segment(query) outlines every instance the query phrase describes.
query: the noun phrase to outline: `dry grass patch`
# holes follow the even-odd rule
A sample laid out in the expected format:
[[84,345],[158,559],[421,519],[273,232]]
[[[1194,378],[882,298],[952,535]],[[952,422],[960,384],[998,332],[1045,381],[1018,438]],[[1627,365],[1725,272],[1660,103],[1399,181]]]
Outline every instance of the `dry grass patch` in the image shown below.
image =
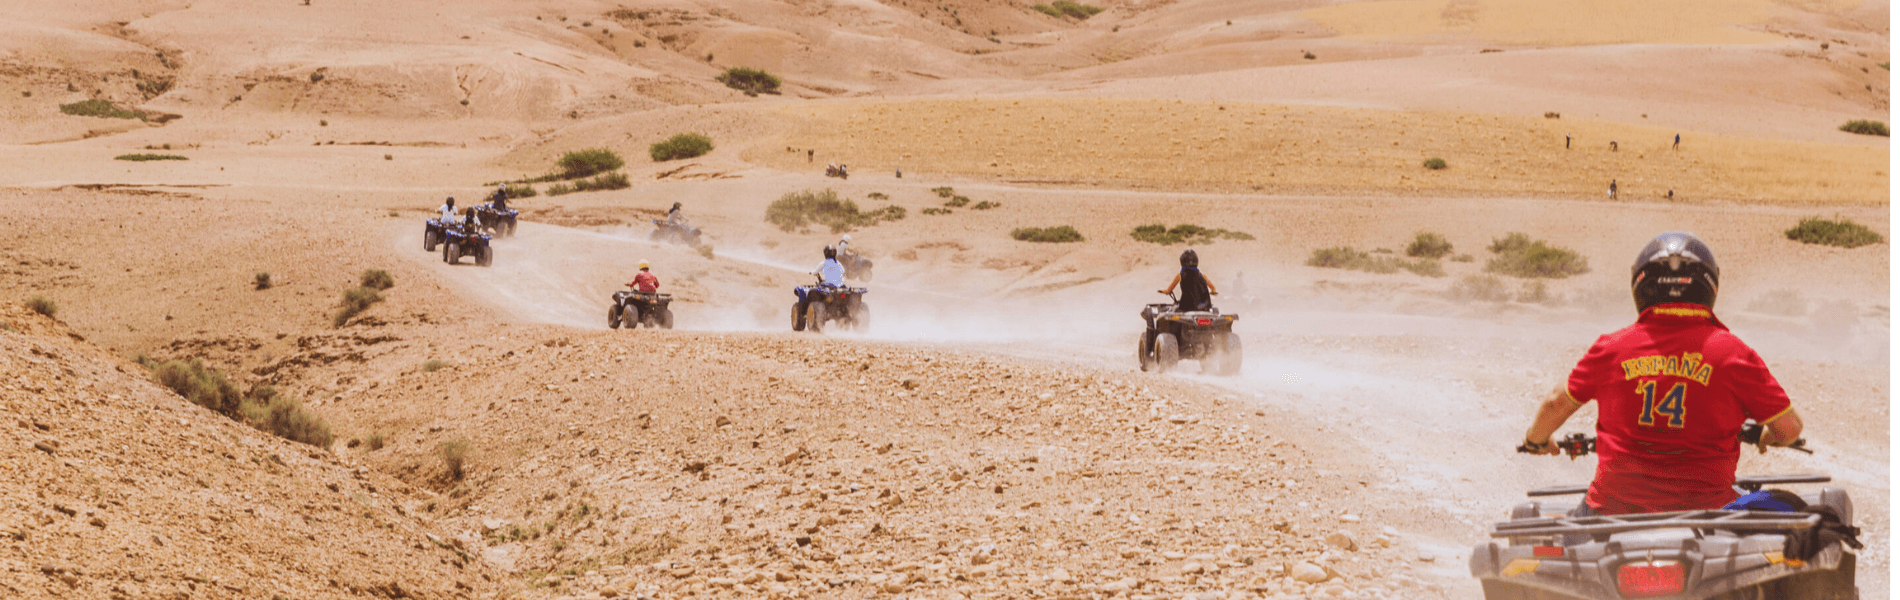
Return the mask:
[[1884,237],[1863,225],[1844,218],[1837,221],[1824,220],[1818,217],[1811,217],[1801,221],[1797,226],[1785,232],[1786,238],[1804,243],[1836,246],[1846,248],[1854,248],[1866,245],[1884,243]]

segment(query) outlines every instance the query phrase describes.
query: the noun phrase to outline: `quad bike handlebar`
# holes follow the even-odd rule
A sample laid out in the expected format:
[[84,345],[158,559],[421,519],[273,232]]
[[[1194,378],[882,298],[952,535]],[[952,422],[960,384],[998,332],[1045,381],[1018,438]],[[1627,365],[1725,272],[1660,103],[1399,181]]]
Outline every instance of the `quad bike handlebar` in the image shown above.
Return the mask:
[[[1596,452],[1598,438],[1581,433],[1572,433],[1564,437],[1551,442],[1564,454],[1573,459]],[[1765,429],[1762,424],[1751,421],[1745,423],[1737,439],[1744,443],[1754,445],[1759,444]],[[1783,447],[1813,455],[1813,451],[1805,447],[1805,438],[1799,438]],[[1533,449],[1527,444],[1521,444],[1515,448],[1519,453],[1536,454],[1540,449]]]

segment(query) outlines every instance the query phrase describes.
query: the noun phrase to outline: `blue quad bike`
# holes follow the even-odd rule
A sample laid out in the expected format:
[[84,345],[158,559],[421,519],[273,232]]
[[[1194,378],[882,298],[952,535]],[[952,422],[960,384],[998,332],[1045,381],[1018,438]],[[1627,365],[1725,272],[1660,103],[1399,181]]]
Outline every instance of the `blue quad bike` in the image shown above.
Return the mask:
[[[1844,489],[1824,486],[1816,492],[1797,494],[1806,506],[1795,512],[1764,510],[1701,510],[1604,516],[1573,516],[1577,503],[1532,501],[1514,507],[1509,521],[1495,524],[1490,534],[1494,541],[1475,546],[1470,559],[1470,573],[1481,581],[1485,600],[1621,600],[1631,598],[1663,598],[1678,600],[1858,600],[1855,578],[1858,543],[1852,501]],[[1738,494],[1759,491],[1763,486],[1829,482],[1829,475],[1738,476],[1735,483]],[[1595,452],[1596,438],[1577,433],[1554,442],[1572,458]],[[1584,494],[1588,485],[1542,488],[1528,493],[1533,498]],[[1761,425],[1750,423],[1739,436],[1750,445],[1760,440]],[[1824,529],[1852,533],[1827,537],[1817,535]],[[1802,439],[1788,448],[1808,452]]]
[[649,240],[655,243],[667,243],[687,246],[696,248],[701,245],[701,229],[685,223],[669,223],[665,220],[659,219],[651,220],[657,228],[649,235]]
[[669,294],[651,293],[629,290],[616,292],[612,298],[614,303],[609,309],[608,322],[610,329],[618,329],[622,327],[633,329],[643,324],[649,328],[672,329],[674,321],[673,314],[668,307],[673,297]]
[[496,209],[492,203],[486,203],[475,207],[476,217],[481,226],[499,237],[514,237],[516,229],[519,211],[515,209]]
[[460,226],[460,220],[453,220],[445,222],[437,218],[425,220],[425,228],[423,244],[426,252],[435,252],[439,246],[446,242],[446,229]]
[[465,256],[474,257],[477,266],[487,267],[492,265],[493,251],[491,244],[492,236],[459,225],[443,228],[445,239],[443,250],[443,260],[451,265],[458,264],[461,258]]
[[1142,371],[1167,372],[1176,368],[1180,360],[1198,360],[1203,373],[1227,376],[1237,375],[1241,368],[1243,353],[1241,341],[1232,329],[1238,314],[1223,313],[1216,308],[1208,311],[1182,311],[1177,308],[1178,302],[1147,304],[1140,314],[1147,326],[1138,342],[1138,360]]
[[827,325],[835,322],[847,330],[866,331],[869,323],[869,311],[863,300],[863,295],[868,293],[868,289],[816,284],[796,287],[794,293],[798,299],[792,310],[792,321],[793,331],[803,331],[822,332]]

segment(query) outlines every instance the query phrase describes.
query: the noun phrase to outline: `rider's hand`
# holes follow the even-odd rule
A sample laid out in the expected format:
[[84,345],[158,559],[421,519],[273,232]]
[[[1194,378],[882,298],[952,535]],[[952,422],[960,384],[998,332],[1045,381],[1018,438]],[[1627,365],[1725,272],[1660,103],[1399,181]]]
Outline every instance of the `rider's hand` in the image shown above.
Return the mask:
[[[1542,455],[1555,456],[1560,454],[1561,450],[1556,442],[1548,437],[1542,442],[1544,446],[1531,451],[1531,454],[1538,455]],[[1525,446],[1532,446],[1531,440],[1525,439]]]
[[1168,294],[1171,293],[1167,290],[1157,290],[1158,293],[1164,294]]

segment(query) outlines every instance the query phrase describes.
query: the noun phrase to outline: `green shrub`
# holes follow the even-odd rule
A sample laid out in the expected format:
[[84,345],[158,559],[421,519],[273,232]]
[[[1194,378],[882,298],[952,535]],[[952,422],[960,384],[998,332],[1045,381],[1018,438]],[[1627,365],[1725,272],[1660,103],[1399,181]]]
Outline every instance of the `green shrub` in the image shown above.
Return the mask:
[[433,372],[449,365],[447,362],[435,359],[431,359],[422,364],[421,370],[425,372]]
[[60,105],[61,112],[69,115],[102,118],[133,119],[144,119],[142,113],[119,108],[109,101],[101,99],[90,99],[73,103]]
[[1394,273],[1401,269],[1404,262],[1392,257],[1375,257],[1366,252],[1357,250],[1349,246],[1316,249],[1306,262],[1308,266],[1364,271],[1385,274]]
[[887,200],[889,196],[881,192],[872,192],[866,195],[867,199],[880,200]]
[[1001,203],[995,203],[985,200],[987,201],[982,201],[971,207],[974,210],[987,210],[1000,207]]
[[930,207],[928,208],[924,208],[921,212],[926,215],[946,215],[953,214],[954,211],[944,208]]
[[600,191],[630,188],[629,177],[622,173],[615,172],[597,176],[591,179],[580,180],[573,183],[574,191]]
[[24,305],[31,310],[44,316],[51,317],[55,316],[58,310],[57,304],[53,301],[41,296],[35,296],[25,301]]
[[828,226],[832,233],[848,232],[855,228],[875,225],[881,222],[901,220],[906,214],[905,208],[893,205],[867,212],[861,211],[853,201],[839,198],[835,191],[828,189],[821,192],[805,190],[798,192],[788,192],[768,206],[765,216],[766,221],[775,225],[785,232],[808,232],[812,225]]
[[1784,232],[1788,239],[1810,244],[1819,244],[1851,248],[1884,242],[1884,237],[1863,225],[1844,219],[1837,221],[1824,220],[1818,217],[1811,217],[1802,220],[1797,226]]
[[1047,4],[1036,4],[1031,7],[1032,9],[1052,17],[1061,18],[1064,16],[1063,12],[1059,9]]
[[778,94],[782,82],[779,77],[774,76],[763,70],[744,67],[731,67],[715,79],[731,88],[745,92],[750,95],[765,94]]
[[458,481],[464,478],[469,445],[467,441],[459,439],[438,442],[436,451],[447,469],[451,478]]
[[378,269],[371,269],[362,273],[360,277],[360,285],[364,287],[373,288],[377,290],[386,290],[392,288],[394,285],[393,277],[384,270]]
[[1838,127],[1842,131],[1863,135],[1872,135],[1884,137],[1889,137],[1889,128],[1884,122],[1868,120],[1852,120]]
[[1399,267],[1420,276],[1431,277],[1443,277],[1447,275],[1439,260],[1426,258],[1415,261],[1398,261]]
[[538,193],[536,189],[530,185],[523,184],[519,184],[515,186],[506,188],[505,189],[506,198],[510,199],[536,197]]
[[1532,240],[1527,234],[1514,232],[1501,239],[1494,239],[1489,249],[1498,255],[1488,261],[1484,271],[1522,278],[1561,278],[1589,272],[1586,259],[1573,250],[1547,245],[1543,240]]
[[1130,234],[1135,240],[1164,245],[1170,245],[1178,243],[1199,244],[1207,244],[1223,239],[1247,241],[1257,239],[1250,234],[1222,229],[1212,229],[1190,224],[1180,224],[1171,229],[1161,224],[1137,226]]
[[1452,244],[1441,235],[1429,232],[1419,232],[1406,249],[1406,255],[1412,257],[1437,259],[1449,255],[1453,250]]
[[268,289],[272,287],[271,275],[267,272],[259,271],[254,276],[254,281],[255,289],[260,290]]
[[358,287],[345,292],[339,310],[333,319],[333,325],[340,328],[352,317],[368,308],[375,303],[380,302],[384,299],[376,289],[368,287]]
[[213,411],[235,419],[242,417],[243,397],[238,388],[216,370],[205,366],[200,360],[194,358],[187,360],[173,360],[158,364],[152,371],[159,383],[190,401]]
[[970,204],[970,199],[964,196],[957,195],[952,197],[944,203],[944,206],[948,208],[960,208]]
[[546,193],[551,196],[558,196],[576,192],[578,190],[575,186],[567,184],[556,184],[548,187]]
[[1541,279],[1526,282],[1516,299],[1521,303],[1554,304],[1556,300],[1555,296],[1551,294],[1545,282]]
[[598,148],[566,152],[556,163],[563,179],[573,179],[586,177],[615,170],[625,165],[624,160],[611,150],[604,148]]
[[1450,261],[1454,262],[1467,263],[1475,262],[1475,257],[1469,254],[1459,254],[1451,258]]
[[1447,168],[1448,164],[1441,158],[1434,157],[1424,160],[1422,164],[1425,168],[1433,170],[1441,170]]
[[188,158],[180,155],[160,154],[142,153],[140,154],[128,154],[116,156],[115,160],[140,162],[151,161],[160,161],[175,160],[180,161],[189,160]]
[[1078,3],[1072,0],[1056,0],[1048,4],[1042,4],[1032,5],[1033,9],[1048,15],[1060,18],[1064,16],[1073,17],[1079,19],[1086,19],[1105,10],[1100,7]]
[[1510,299],[1510,295],[1502,280],[1492,276],[1480,276],[1474,275],[1465,277],[1453,284],[1450,290],[1450,294],[1454,299],[1472,301],[1503,302]]
[[1083,235],[1070,225],[1041,228],[1031,227],[1014,229],[1011,233],[1011,237],[1016,240],[1041,243],[1070,243],[1086,241]]
[[365,441],[369,449],[373,451],[382,449],[385,445],[385,440],[384,435],[379,432],[373,433],[367,437]]
[[255,428],[294,441],[322,448],[330,446],[334,441],[334,437],[324,419],[304,407],[298,400],[288,398],[272,396],[267,398],[258,398],[244,404],[243,411],[247,421]]
[[945,186],[946,187],[938,187],[931,190],[934,193],[943,198],[950,198],[956,194],[953,188]]
[[678,159],[691,158],[704,155],[712,151],[714,147],[711,138],[705,135],[696,133],[679,133],[662,142],[655,143],[650,146],[650,155],[655,162],[661,162]]

